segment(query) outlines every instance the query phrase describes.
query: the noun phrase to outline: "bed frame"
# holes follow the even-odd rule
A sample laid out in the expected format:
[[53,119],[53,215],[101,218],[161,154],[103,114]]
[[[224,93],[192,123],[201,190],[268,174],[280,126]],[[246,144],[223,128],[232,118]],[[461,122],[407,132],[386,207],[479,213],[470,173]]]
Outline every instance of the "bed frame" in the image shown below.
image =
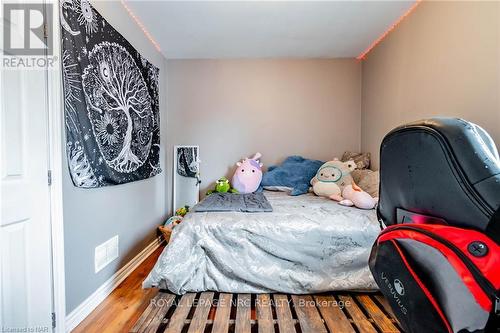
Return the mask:
[[209,292],[191,293],[179,296],[161,291],[150,303],[131,331],[132,332],[210,332],[214,333],[223,332],[257,332],[268,333],[281,332],[286,333],[295,332],[299,333],[356,332],[402,332],[386,300],[378,293],[329,293],[314,295],[252,294],[234,294]]

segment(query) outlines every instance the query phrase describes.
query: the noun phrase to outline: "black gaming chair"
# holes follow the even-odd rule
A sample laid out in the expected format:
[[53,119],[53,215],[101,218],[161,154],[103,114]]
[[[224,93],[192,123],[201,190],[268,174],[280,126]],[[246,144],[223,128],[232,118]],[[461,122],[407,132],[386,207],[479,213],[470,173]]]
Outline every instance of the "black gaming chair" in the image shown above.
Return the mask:
[[451,118],[436,118],[414,122],[394,129],[383,140],[380,153],[380,202],[378,208],[379,218],[387,225],[402,223],[406,219],[411,219],[411,212],[442,219],[451,225],[473,228],[486,234],[500,245],[500,158],[495,144],[490,136],[481,127],[461,119]]
[[391,305],[404,330],[409,333],[438,333],[495,332],[499,329],[500,307],[500,160],[498,152],[492,139],[482,128],[465,120],[452,118],[436,118],[412,123],[394,129],[384,139],[381,146],[380,165],[380,199],[377,212],[382,227],[388,226],[380,234],[372,250],[369,264],[375,280]]

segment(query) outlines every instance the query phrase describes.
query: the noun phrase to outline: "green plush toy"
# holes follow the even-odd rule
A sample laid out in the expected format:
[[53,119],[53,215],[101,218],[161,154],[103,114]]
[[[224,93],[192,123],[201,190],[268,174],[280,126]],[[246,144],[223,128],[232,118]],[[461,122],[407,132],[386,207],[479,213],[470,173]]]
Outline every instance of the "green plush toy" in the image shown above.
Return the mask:
[[189,211],[189,209],[190,207],[186,205],[186,206],[181,207],[176,210],[175,214],[178,216],[184,217]]
[[238,193],[238,191],[230,186],[229,180],[225,177],[220,177],[216,182],[215,189],[207,192],[207,195],[209,195],[216,192],[219,193],[228,193],[226,192],[234,193]]

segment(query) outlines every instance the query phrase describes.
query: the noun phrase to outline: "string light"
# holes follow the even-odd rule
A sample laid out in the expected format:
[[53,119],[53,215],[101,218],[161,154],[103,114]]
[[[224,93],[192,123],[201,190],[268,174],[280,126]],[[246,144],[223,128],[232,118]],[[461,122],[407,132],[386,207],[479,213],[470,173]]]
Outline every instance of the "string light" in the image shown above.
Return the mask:
[[403,15],[399,17],[397,21],[392,24],[383,34],[379,37],[364,51],[355,59],[362,60],[366,59],[367,54],[376,46],[391,32],[408,16],[412,13],[421,2],[423,0],[417,0]]
[[[416,0],[416,2],[401,16],[380,36],[373,42],[370,45],[366,50],[356,57],[356,59],[361,60],[366,59],[368,53],[374,48],[390,33],[408,16],[413,12],[422,1],[423,0]],[[125,2],[125,0],[120,0],[122,5],[126,10],[131,18],[133,19],[153,45],[160,53],[161,49],[159,45],[154,39],[144,25]]]
[[159,45],[154,39],[146,28],[136,15],[133,12],[125,2],[124,0],[121,0],[121,3],[128,13],[131,18],[133,19],[143,32],[148,39],[150,40],[153,45],[158,51],[159,52],[161,52],[161,49]]

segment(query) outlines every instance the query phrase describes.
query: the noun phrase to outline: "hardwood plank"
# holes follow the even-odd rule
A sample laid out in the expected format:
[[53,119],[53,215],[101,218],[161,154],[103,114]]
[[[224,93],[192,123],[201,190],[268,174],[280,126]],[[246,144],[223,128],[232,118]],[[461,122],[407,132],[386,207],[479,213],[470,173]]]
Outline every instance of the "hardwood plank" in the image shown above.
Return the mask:
[[375,299],[380,303],[385,310],[391,317],[394,320],[398,323],[399,323],[396,316],[395,316],[393,311],[387,300],[383,295],[377,294],[378,295],[374,295]]
[[343,304],[349,303],[349,305],[345,308],[352,318],[359,331],[365,333],[377,333],[376,329],[375,329],[367,319],[361,310],[357,305],[351,296],[343,295],[339,295],[339,299],[345,303]]
[[[139,327],[138,328],[137,332],[142,333],[144,333],[149,325],[153,320],[157,314],[159,310],[159,307],[155,305],[152,305],[152,309],[144,320],[141,326]],[[155,300],[159,299],[159,297],[156,299]]]
[[[85,333],[89,332],[112,333],[118,331],[129,331],[130,328],[141,315],[141,311],[148,307],[152,297],[157,295],[158,291],[149,290],[145,292],[142,290],[140,285],[136,286],[139,290],[132,292],[128,292],[121,294],[114,295],[109,299],[115,301],[103,310],[103,315],[91,325],[97,330],[88,329],[84,330]],[[134,304],[134,299],[138,300]],[[101,326],[101,330],[97,328]]]
[[289,332],[291,333],[296,332],[291,312],[287,295],[276,294],[272,297],[274,298],[276,314],[279,328],[280,332]]
[[258,294],[256,298],[256,310],[258,330],[259,333],[274,333],[274,326],[273,322],[271,306],[271,302],[269,294]]
[[159,309],[155,304],[154,301],[158,300],[161,298],[161,294],[158,294],[151,300],[148,306],[139,319],[132,329],[130,331],[131,333],[135,333],[140,331],[146,326],[147,326],[154,316]]
[[324,325],[320,315],[315,305],[315,301],[313,299],[310,295],[291,295],[294,305],[295,311],[297,314],[301,329],[303,333],[328,333]]
[[191,307],[196,296],[196,293],[190,293],[183,295],[177,307],[169,321],[166,328],[164,332],[167,333],[180,333],[184,327],[185,321],[191,309]]
[[175,295],[168,293],[160,293],[161,297],[159,301],[156,303],[159,309],[151,322],[143,329],[138,332],[151,333],[155,333],[159,327],[162,323],[163,319],[171,307],[174,303],[175,299]]
[[251,333],[251,324],[250,320],[251,312],[251,294],[238,294],[237,303],[237,308],[235,324],[235,333]]
[[355,333],[355,331],[347,317],[338,305],[336,299],[332,296],[314,296],[318,308],[330,332]]
[[399,331],[380,309],[378,307],[368,295],[359,295],[355,297],[361,304],[369,315],[373,320],[380,330],[384,333],[399,333]]
[[198,303],[196,306],[196,309],[190,324],[188,333],[203,333],[205,329],[206,323],[213,301],[214,293],[212,292],[202,292],[199,298]]
[[224,293],[220,293],[218,302],[217,303],[217,308],[213,325],[212,329],[212,333],[227,333],[229,328],[229,319],[231,310],[232,294]]
[[141,284],[151,270],[164,247],[161,246],[126,278],[98,307],[92,311],[90,315],[83,320],[72,332],[77,333],[94,333],[117,332],[128,332],[134,325],[149,305],[149,301],[158,293],[158,289],[154,288],[146,289],[142,289]]

